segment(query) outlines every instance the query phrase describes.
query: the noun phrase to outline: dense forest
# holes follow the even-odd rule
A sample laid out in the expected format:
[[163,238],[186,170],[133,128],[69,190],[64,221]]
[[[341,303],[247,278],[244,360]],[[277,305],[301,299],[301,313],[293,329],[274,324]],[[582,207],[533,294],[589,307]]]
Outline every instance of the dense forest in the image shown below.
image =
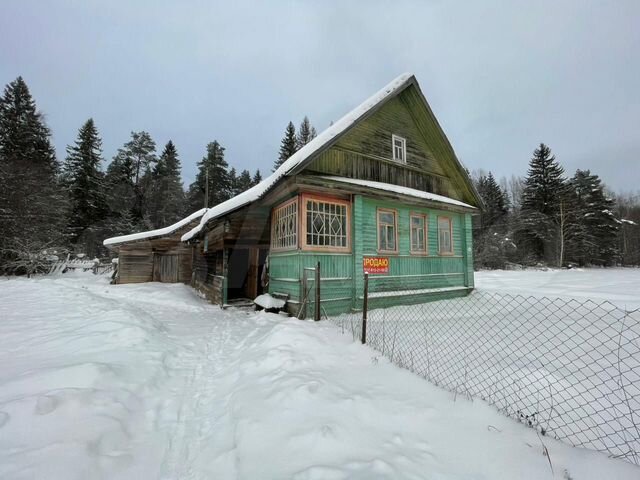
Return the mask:
[[[168,226],[203,206],[211,207],[246,190],[262,180],[261,171],[235,170],[225,160],[225,149],[216,139],[207,144],[194,182],[184,189],[178,148],[170,139],[160,148],[146,131],[134,131],[108,164],[103,156],[102,143],[97,124],[90,118],[79,128],[76,140],[67,146],[65,158],[58,158],[51,142],[51,133],[24,80],[20,77],[6,86],[0,101],[0,273],[15,274],[34,272],[49,259],[72,253],[101,258],[109,255],[102,245],[103,238]],[[542,144],[535,150],[526,178],[513,177],[498,182],[491,173],[475,172],[474,181],[485,203],[483,214],[474,218],[475,259],[478,267],[502,268],[510,264],[529,265],[541,263],[558,266],[577,265],[640,265],[640,200],[637,194],[616,195],[607,191],[598,176],[587,170],[579,170],[569,179],[548,147]],[[308,118],[304,117],[297,130],[291,121],[285,129],[273,170],[317,135]]]
[[483,214],[474,218],[474,235],[475,263],[477,268],[504,268],[510,265],[593,266],[640,265],[640,195],[614,194],[608,191],[598,175],[588,170],[578,170],[569,178],[547,145],[542,144],[533,152],[526,178],[514,177],[497,182],[491,172],[474,172],[473,181],[484,202]]

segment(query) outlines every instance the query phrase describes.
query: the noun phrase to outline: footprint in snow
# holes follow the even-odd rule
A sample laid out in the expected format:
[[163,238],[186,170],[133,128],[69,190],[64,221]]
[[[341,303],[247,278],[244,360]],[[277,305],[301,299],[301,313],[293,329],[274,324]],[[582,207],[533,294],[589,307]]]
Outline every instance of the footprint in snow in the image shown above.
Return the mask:
[[39,415],[46,415],[56,410],[60,403],[60,398],[52,395],[44,395],[38,397],[35,408],[35,413]]
[[1,411],[0,412],[0,428],[7,424],[10,418],[10,416],[8,413]]

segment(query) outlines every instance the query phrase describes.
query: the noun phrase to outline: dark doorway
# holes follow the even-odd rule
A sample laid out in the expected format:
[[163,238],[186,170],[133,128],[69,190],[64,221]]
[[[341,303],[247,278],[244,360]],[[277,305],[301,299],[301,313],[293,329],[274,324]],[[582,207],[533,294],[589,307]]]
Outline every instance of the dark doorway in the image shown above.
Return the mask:
[[249,249],[229,249],[228,263],[227,298],[232,299],[243,298],[247,297],[246,289],[249,266]]
[[229,249],[228,265],[227,298],[232,299],[246,298],[252,300],[267,290],[262,283],[262,276],[267,255],[269,250],[256,247]]

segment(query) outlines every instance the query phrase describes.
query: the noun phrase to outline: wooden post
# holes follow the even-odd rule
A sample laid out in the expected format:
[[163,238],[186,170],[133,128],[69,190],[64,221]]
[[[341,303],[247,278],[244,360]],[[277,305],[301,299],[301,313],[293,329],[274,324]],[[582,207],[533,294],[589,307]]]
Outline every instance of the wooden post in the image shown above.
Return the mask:
[[308,301],[307,294],[308,289],[307,282],[307,272],[303,267],[302,272],[302,293],[300,297],[302,299],[301,310],[299,313],[298,318],[306,319],[307,315],[307,305]]
[[363,311],[362,326],[362,330],[361,343],[364,344],[366,343],[366,333],[367,321],[368,299],[368,276],[369,276],[368,272],[364,272],[364,280],[363,303]]
[[320,302],[321,298],[320,277],[320,262],[317,262],[316,270],[315,275],[315,286],[316,292],[314,318],[315,321],[319,321],[321,319],[320,310],[321,306]]
[[226,305],[228,300],[227,296],[228,280],[226,276],[224,276],[222,280],[221,308],[223,308],[224,309]]
[[222,284],[221,307],[224,308],[227,303],[228,273],[229,253],[229,249],[223,247],[223,265],[222,272],[223,280]]

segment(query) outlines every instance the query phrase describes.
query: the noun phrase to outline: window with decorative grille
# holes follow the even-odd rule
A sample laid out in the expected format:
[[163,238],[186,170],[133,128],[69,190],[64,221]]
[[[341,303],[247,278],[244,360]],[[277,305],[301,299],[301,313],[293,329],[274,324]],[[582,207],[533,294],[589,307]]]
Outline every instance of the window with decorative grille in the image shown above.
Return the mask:
[[393,210],[387,210],[379,209],[377,213],[378,233],[378,250],[382,252],[397,252],[396,224],[396,212]]
[[305,203],[306,217],[306,246],[311,247],[321,247],[335,249],[349,249],[348,228],[348,206],[346,202],[337,202],[315,199],[306,199]]
[[274,209],[272,216],[272,230],[271,249],[285,249],[297,247],[298,241],[297,233],[298,227],[298,205],[297,198],[292,200]]
[[412,214],[410,218],[411,226],[411,253],[426,254],[427,252],[427,237],[426,215],[420,214]]
[[450,217],[438,217],[438,234],[439,250],[439,254],[453,254],[452,235],[452,223]]

